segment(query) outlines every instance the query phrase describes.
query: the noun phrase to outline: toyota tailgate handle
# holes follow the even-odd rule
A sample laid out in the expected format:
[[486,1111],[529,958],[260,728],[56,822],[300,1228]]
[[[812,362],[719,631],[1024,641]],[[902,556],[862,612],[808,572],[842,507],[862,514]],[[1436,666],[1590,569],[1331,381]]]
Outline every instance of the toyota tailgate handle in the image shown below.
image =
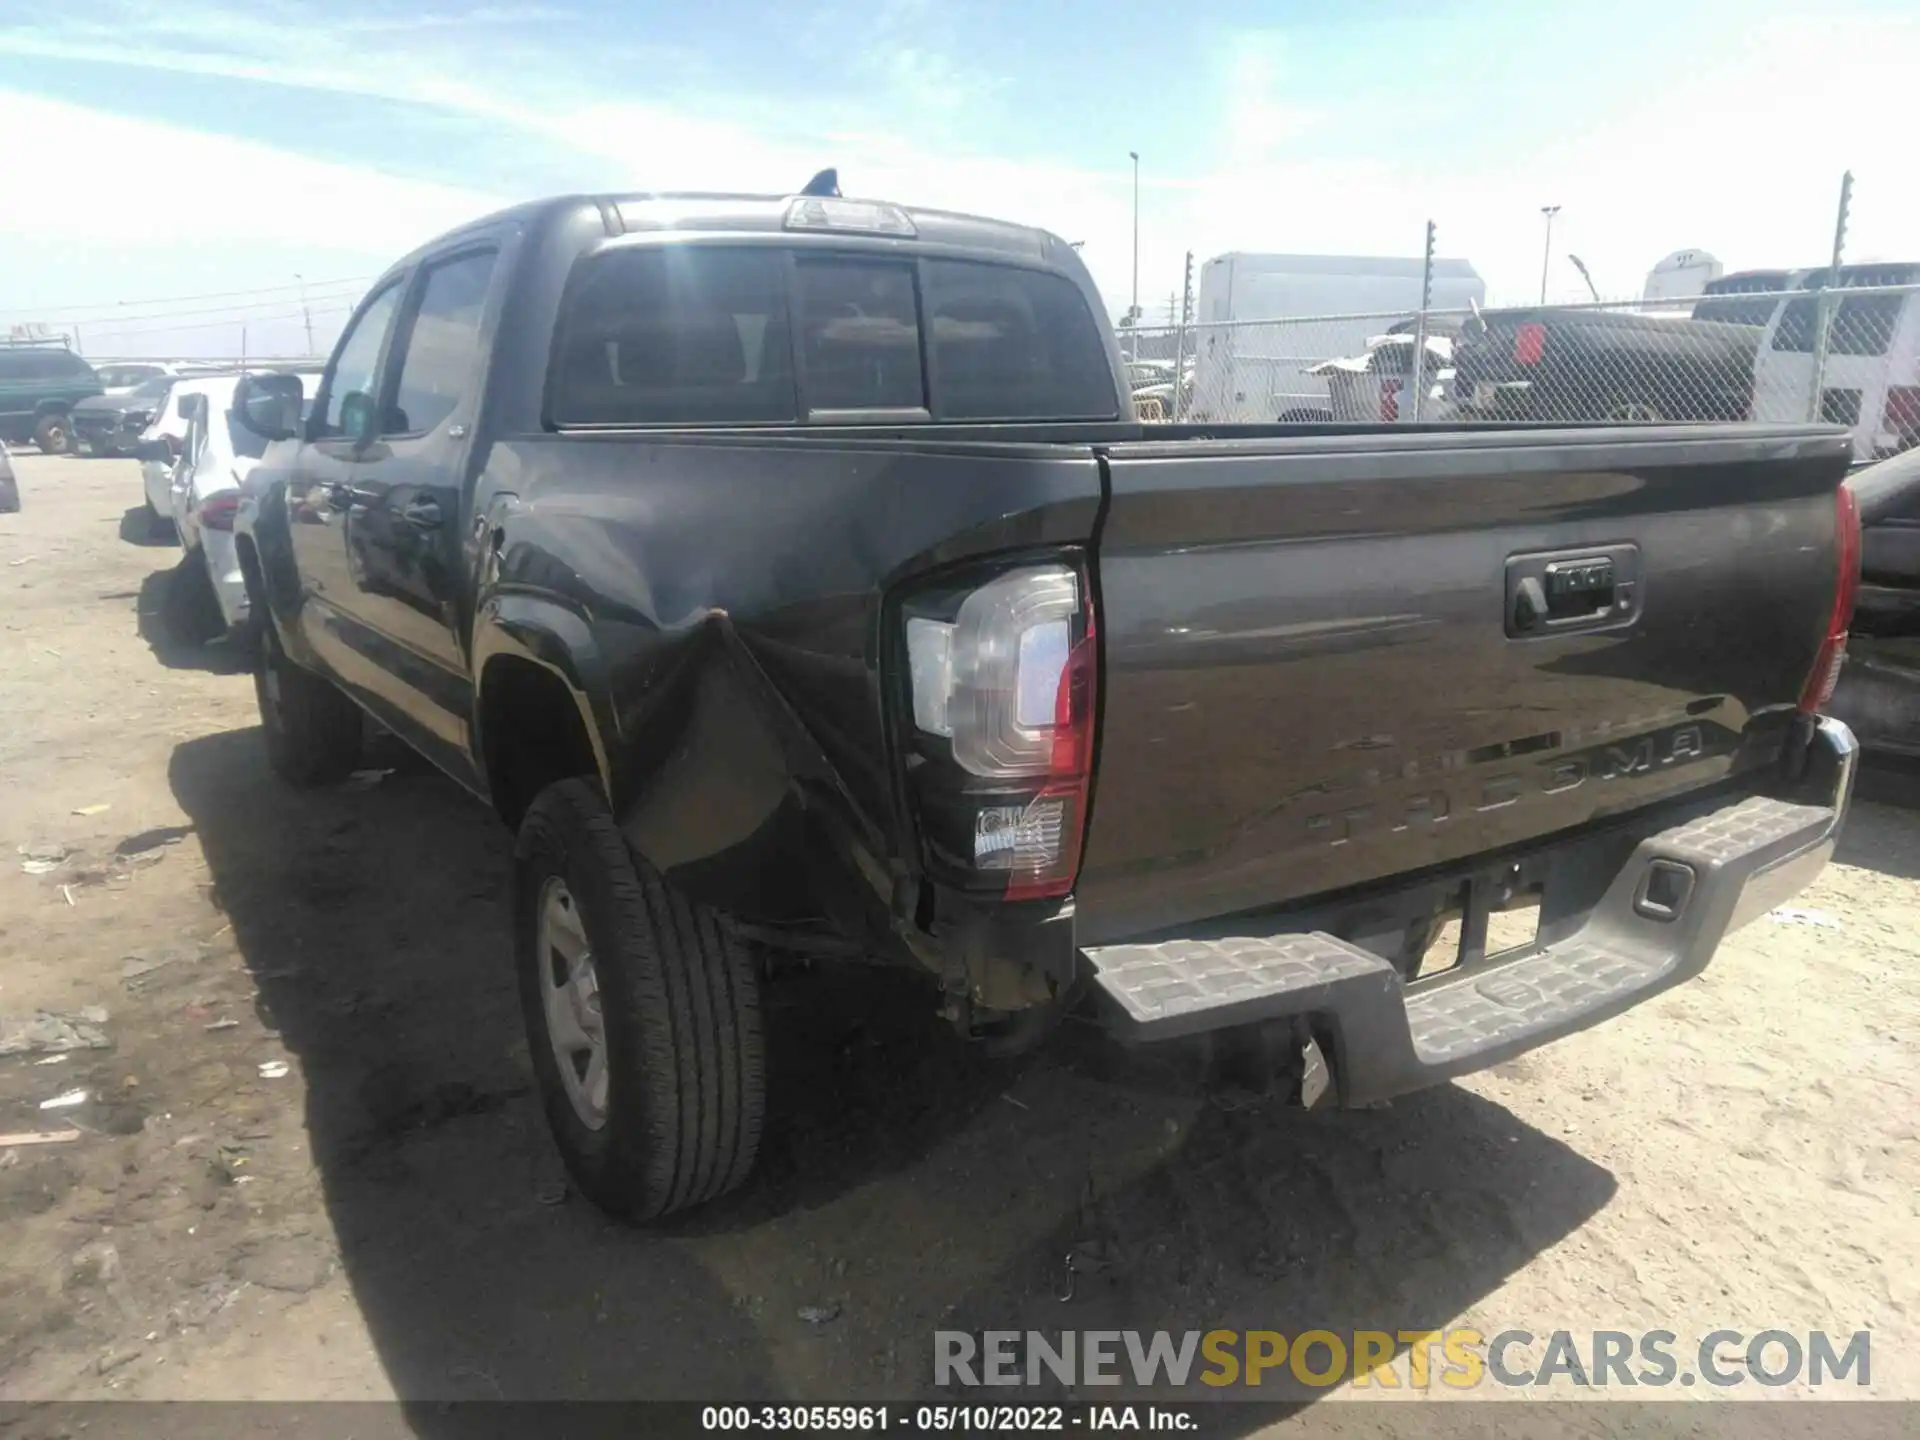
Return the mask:
[[1621,544],[1577,552],[1562,552],[1509,557],[1506,567],[1506,633],[1517,638],[1576,630],[1617,627],[1633,623],[1639,612],[1639,553],[1636,545]]

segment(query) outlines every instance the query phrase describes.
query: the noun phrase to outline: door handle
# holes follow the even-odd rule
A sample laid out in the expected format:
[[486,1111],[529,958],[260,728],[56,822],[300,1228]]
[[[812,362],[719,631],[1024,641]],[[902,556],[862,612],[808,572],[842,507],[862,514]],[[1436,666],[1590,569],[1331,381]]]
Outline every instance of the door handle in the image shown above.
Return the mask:
[[436,500],[430,497],[419,497],[408,503],[401,512],[405,522],[417,529],[430,530],[438,527],[442,521],[442,511]]

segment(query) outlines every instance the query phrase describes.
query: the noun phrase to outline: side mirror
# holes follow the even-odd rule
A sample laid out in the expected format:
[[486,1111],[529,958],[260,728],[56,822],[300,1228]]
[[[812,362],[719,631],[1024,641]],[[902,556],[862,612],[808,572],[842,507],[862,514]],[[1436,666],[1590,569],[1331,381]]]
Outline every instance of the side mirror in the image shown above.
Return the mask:
[[182,396],[179,407],[181,418],[189,424],[206,424],[208,410],[208,399],[206,395],[198,393]]
[[341,427],[345,436],[355,444],[365,444],[373,438],[376,432],[375,404],[373,398],[363,392],[353,391],[343,397],[341,405]]
[[[278,441],[294,438],[300,431],[303,393],[299,376],[279,374],[262,374],[243,377],[237,391],[233,408],[233,416],[247,430],[265,440]],[[183,408],[197,398],[204,408],[204,398],[187,396],[182,403]]]

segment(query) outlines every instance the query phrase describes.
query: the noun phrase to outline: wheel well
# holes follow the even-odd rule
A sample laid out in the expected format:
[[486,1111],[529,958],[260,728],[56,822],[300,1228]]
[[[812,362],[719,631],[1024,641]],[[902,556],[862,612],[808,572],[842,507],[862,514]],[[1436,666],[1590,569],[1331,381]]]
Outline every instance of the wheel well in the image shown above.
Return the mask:
[[537,664],[514,657],[496,657],[485,666],[481,681],[478,716],[484,766],[494,807],[509,826],[516,828],[533,799],[547,786],[562,779],[585,776],[600,780],[596,753],[571,690],[560,678]]

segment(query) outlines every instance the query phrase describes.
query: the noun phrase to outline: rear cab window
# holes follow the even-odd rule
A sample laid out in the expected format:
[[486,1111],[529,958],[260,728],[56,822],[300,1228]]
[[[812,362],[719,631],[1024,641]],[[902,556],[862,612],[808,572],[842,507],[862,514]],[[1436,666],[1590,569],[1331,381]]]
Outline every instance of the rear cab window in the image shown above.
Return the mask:
[[1014,265],[768,245],[683,242],[608,251],[579,261],[558,326],[548,382],[548,419],[557,427],[592,426],[899,422],[913,420],[1112,420],[1119,414],[1117,393],[1101,332],[1079,288],[1063,277]]

